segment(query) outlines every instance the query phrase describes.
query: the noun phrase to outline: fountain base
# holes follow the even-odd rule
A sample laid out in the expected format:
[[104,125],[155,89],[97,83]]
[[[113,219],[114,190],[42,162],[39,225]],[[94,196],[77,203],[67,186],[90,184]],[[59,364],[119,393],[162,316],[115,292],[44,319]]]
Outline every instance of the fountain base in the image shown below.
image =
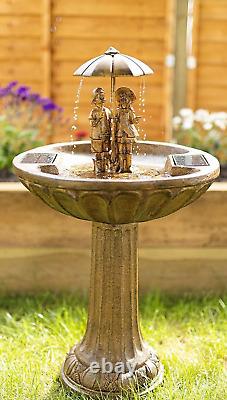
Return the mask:
[[102,394],[115,395],[132,388],[142,392],[151,390],[161,382],[163,373],[163,368],[155,352],[148,346],[144,342],[141,335],[138,320],[138,263],[137,244],[138,224],[113,225],[100,223],[93,223],[92,236],[92,260],[89,310],[87,328],[84,338],[80,343],[72,348],[67,356],[62,372],[62,381],[72,390],[93,395]]
[[[164,373],[164,368],[155,353],[151,351],[150,358],[146,361],[144,365],[135,371],[131,376],[130,373],[120,374],[113,373],[109,374],[101,373],[94,374],[89,373],[89,367],[82,364],[75,356],[75,348],[72,348],[68,355],[62,370],[61,375],[62,381],[67,388],[74,392],[76,392],[94,397],[99,396],[106,396],[109,398],[126,393],[136,390],[139,395],[143,395],[155,389],[162,382]],[[92,382],[92,388],[90,388]]]

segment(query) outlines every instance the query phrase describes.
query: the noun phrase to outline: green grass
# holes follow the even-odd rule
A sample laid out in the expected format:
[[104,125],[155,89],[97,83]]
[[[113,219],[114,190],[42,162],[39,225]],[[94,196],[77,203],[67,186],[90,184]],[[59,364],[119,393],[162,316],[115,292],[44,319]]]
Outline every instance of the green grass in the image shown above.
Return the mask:
[[[227,392],[225,383],[227,360],[225,353],[227,340],[226,331],[226,306],[227,298],[215,296],[199,298],[187,297],[172,297],[155,295],[151,294],[142,298],[140,302],[142,331],[145,338],[158,352],[165,367],[165,378],[163,384],[156,389],[152,394],[146,396],[147,399],[166,400],[227,400]],[[58,376],[61,365],[70,346],[81,338],[85,330],[87,301],[85,297],[69,295],[40,294],[36,296],[21,296],[13,297],[1,296],[0,301],[0,400],[52,400],[83,399],[78,395],[69,396],[59,382]],[[134,394],[133,399],[139,398]]]

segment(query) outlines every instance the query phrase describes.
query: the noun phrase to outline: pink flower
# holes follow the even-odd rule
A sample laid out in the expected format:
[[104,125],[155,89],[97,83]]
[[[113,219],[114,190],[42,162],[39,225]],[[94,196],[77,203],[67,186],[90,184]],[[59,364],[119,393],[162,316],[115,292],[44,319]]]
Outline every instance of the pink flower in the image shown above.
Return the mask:
[[74,133],[75,140],[81,140],[89,137],[89,133],[87,131],[79,130]]

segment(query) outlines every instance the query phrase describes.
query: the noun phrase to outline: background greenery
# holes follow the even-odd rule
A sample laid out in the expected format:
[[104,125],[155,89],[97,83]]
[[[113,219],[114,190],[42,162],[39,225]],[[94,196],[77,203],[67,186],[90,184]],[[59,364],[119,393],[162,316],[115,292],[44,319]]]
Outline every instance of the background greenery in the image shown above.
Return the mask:
[[13,166],[12,165],[13,158],[18,154],[32,148],[40,146],[44,144],[44,141],[39,139],[38,138],[39,131],[35,129],[27,129],[21,130],[7,122],[4,118],[0,116],[0,144],[1,142],[0,149],[0,170],[5,169],[12,171]]

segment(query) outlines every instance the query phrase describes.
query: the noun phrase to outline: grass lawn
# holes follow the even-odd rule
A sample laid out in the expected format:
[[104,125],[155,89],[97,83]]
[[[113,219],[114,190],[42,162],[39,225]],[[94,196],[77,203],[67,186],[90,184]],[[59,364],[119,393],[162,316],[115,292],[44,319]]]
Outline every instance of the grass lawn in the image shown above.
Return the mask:
[[[227,400],[226,380],[227,362],[226,346],[227,338],[226,330],[227,298],[214,296],[200,298],[160,296],[151,294],[140,299],[141,323],[144,337],[157,350],[165,368],[165,378],[163,384],[151,394],[146,396],[147,399],[166,400]],[[42,294],[34,296],[20,296],[14,297],[4,296],[0,297],[0,400],[52,400],[83,399],[78,395],[68,395],[58,380],[58,374],[66,353],[73,344],[81,338],[85,330],[87,301],[81,296],[65,295]],[[135,394],[134,399],[139,398]]]

